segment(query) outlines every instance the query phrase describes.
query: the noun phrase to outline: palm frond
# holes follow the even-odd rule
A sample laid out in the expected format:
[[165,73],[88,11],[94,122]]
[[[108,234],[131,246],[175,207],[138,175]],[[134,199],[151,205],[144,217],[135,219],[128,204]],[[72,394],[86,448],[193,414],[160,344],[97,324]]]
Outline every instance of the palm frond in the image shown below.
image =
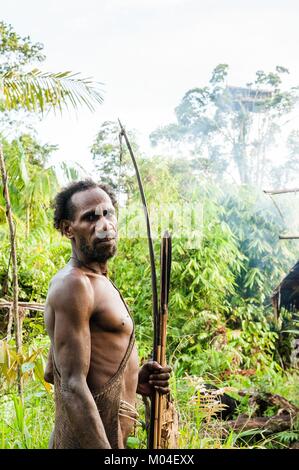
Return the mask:
[[95,83],[89,78],[79,78],[77,73],[73,73],[69,71],[56,73],[44,72],[34,68],[32,71],[25,73],[10,71],[0,75],[0,92],[2,92],[6,109],[15,109],[20,106],[30,111],[39,111],[43,112],[50,108],[58,109],[62,110],[62,105],[69,106],[76,108],[80,105],[84,105],[93,111],[95,103],[102,103],[103,99],[102,95],[99,89],[99,83]]

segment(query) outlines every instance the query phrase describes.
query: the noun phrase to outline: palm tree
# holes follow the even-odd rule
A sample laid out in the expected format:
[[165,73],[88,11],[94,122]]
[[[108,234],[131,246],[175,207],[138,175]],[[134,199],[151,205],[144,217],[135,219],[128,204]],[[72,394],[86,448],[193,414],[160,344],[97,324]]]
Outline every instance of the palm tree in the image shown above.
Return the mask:
[[0,100],[2,95],[4,102],[5,109],[9,110],[21,107],[34,112],[43,112],[51,108],[54,110],[59,109],[61,112],[63,106],[76,108],[80,105],[86,105],[90,110],[94,110],[94,103],[102,103],[103,99],[101,94],[98,88],[99,84],[93,82],[88,78],[79,78],[77,73],[73,73],[68,71],[56,73],[43,72],[37,69],[33,69],[32,71],[25,73],[17,71],[10,71],[0,74]]
[[[101,103],[103,99],[101,94],[94,83],[89,79],[78,78],[78,74],[74,74],[70,72],[51,73],[43,72],[35,69],[26,73],[15,71],[9,71],[0,75],[0,99],[2,98],[5,109],[9,110],[23,108],[29,111],[39,112],[43,113],[51,109],[62,111],[63,106],[68,107],[77,108],[81,105],[86,105],[90,110],[94,110],[94,103]],[[22,334],[18,306],[18,269],[16,251],[16,228],[11,207],[7,173],[6,169],[5,160],[2,147],[0,142],[0,170],[3,186],[3,195],[5,200],[6,214],[9,227],[11,251],[13,282],[13,314],[15,329],[15,337],[17,354],[20,354],[22,349]],[[18,388],[20,396],[23,397],[21,370],[19,365],[18,370]]]

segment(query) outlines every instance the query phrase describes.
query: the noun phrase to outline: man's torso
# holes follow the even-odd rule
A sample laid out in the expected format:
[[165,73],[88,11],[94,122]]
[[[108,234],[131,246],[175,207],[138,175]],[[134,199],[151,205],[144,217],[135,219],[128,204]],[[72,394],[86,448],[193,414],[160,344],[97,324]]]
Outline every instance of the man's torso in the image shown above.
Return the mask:
[[[134,328],[132,319],[118,291],[106,276],[92,273],[67,265],[52,280],[48,294],[45,312],[46,327],[52,343],[54,360],[55,356],[54,329],[59,327],[55,322],[55,312],[51,304],[58,289],[70,273],[80,276],[87,276],[93,296],[92,301],[93,305],[89,323],[91,339],[90,364],[87,379],[87,384],[93,395],[98,394],[106,383],[116,374],[122,361],[126,354]],[[138,377],[138,357],[136,348],[134,345],[125,368],[122,382],[121,399],[135,407],[135,402]],[[120,423],[124,442],[132,428],[133,421],[124,417],[120,417]],[[84,303],[88,299],[79,299]]]

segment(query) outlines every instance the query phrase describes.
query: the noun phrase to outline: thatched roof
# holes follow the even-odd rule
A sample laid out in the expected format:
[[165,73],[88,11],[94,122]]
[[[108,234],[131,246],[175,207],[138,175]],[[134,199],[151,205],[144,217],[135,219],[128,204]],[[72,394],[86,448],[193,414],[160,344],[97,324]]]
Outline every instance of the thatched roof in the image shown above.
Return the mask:
[[281,282],[276,288],[273,293],[272,298],[272,302],[276,315],[278,316],[281,308],[284,308],[289,311],[294,311],[299,310],[299,260],[292,268],[289,272]]

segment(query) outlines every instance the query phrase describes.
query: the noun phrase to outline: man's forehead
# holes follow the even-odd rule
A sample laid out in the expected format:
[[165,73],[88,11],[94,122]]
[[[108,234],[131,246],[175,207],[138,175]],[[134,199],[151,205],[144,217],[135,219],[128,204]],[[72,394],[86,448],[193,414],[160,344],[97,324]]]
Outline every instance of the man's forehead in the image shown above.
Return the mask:
[[73,194],[71,200],[73,204],[77,210],[85,210],[89,208],[95,207],[99,204],[104,203],[113,204],[109,196],[105,191],[98,187],[93,188]]

